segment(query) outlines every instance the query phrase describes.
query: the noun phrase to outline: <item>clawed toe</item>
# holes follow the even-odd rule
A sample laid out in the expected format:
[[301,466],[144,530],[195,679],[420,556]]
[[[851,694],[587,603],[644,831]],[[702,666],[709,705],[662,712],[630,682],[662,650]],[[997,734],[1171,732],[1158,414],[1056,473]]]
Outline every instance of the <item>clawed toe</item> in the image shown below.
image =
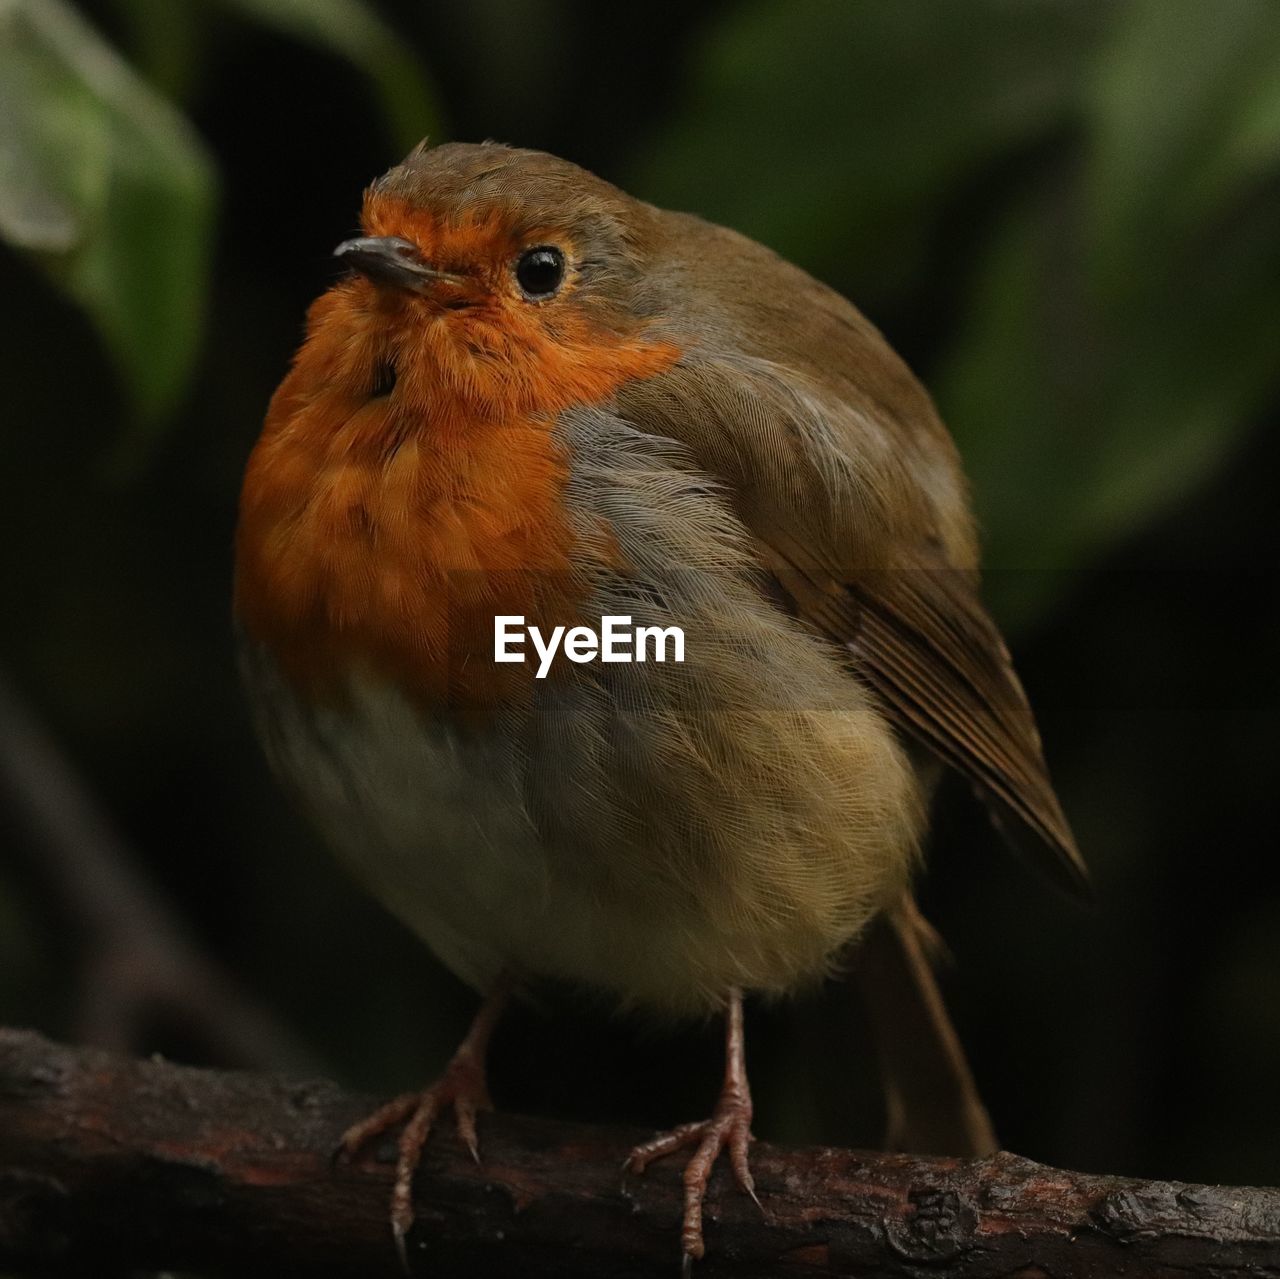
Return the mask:
[[686,1124],[633,1149],[624,1165],[627,1172],[642,1173],[649,1164],[685,1148],[694,1148],[683,1173],[684,1205],[681,1239],[684,1269],[687,1274],[693,1262],[706,1254],[702,1226],[704,1204],[714,1166],[721,1153],[727,1151],[731,1170],[738,1188],[760,1206],[749,1164],[751,1105],[749,1098],[725,1096],[712,1117],[706,1121]]
[[[390,1217],[394,1244],[403,1269],[408,1273],[408,1237],[413,1225],[413,1182],[424,1148],[442,1111],[453,1108],[459,1137],[477,1163],[480,1158],[476,1119],[480,1111],[491,1109],[483,1067],[484,1049],[506,992],[500,987],[491,997],[440,1080],[423,1092],[400,1095],[345,1132],[333,1155],[335,1162],[351,1161],[371,1142],[400,1126]],[[624,1164],[624,1173],[643,1173],[651,1163],[685,1149],[692,1151],[683,1172],[682,1275],[690,1279],[694,1262],[704,1256],[703,1217],[704,1205],[715,1162],[725,1152],[737,1187],[761,1208],[749,1162],[752,1103],[745,1070],[741,994],[736,990],[729,992],[724,1083],[712,1117],[680,1126],[632,1149]]]
[[420,1103],[423,1093],[406,1093],[385,1104],[369,1116],[348,1128],[341,1137],[331,1156],[331,1162],[335,1164],[349,1163],[357,1158],[361,1150],[403,1123],[414,1113]]
[[504,978],[493,989],[442,1077],[428,1089],[395,1098],[345,1132],[333,1154],[334,1163],[350,1162],[371,1142],[400,1126],[390,1217],[394,1243],[403,1268],[408,1272],[407,1236],[413,1225],[413,1182],[424,1148],[442,1111],[453,1108],[458,1135],[476,1162],[481,1161],[476,1119],[480,1112],[492,1109],[485,1078],[484,1055],[491,1033],[509,992],[510,982]]
[[653,1162],[691,1146],[693,1151],[683,1172],[682,1275],[687,1279],[692,1273],[693,1262],[704,1257],[705,1249],[702,1226],[704,1204],[714,1165],[721,1153],[727,1151],[729,1164],[737,1186],[763,1211],[749,1166],[750,1131],[753,1109],[744,1063],[741,994],[735,990],[730,993],[726,1038],[726,1068],[724,1084],[715,1111],[709,1119],[680,1126],[633,1148],[624,1164],[624,1173],[642,1173]]

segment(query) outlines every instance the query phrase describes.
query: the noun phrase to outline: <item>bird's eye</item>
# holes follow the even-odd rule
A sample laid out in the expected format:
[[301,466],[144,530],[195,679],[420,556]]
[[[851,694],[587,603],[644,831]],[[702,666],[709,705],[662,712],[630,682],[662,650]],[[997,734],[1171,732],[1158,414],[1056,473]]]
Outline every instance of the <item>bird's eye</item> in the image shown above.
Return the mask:
[[539,246],[527,250],[518,259],[515,269],[516,279],[526,296],[532,299],[544,299],[554,294],[562,284],[565,273],[565,258],[561,250],[553,246]]

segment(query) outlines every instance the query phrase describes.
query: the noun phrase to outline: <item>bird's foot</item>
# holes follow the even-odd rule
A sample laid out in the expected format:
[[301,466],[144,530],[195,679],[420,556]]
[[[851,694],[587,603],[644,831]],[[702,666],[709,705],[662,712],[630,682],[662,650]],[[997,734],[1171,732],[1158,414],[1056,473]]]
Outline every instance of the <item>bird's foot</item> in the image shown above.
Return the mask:
[[412,1199],[413,1180],[429,1137],[439,1115],[447,1108],[453,1109],[458,1133],[477,1164],[480,1159],[476,1122],[479,1112],[492,1110],[482,1058],[464,1044],[449,1064],[441,1078],[424,1090],[399,1096],[344,1132],[335,1157],[343,1161],[352,1161],[367,1144],[403,1124],[398,1141],[398,1152],[391,1204],[391,1224],[396,1248],[407,1274],[408,1263],[406,1239],[414,1219]]
[[737,1185],[760,1206],[749,1165],[748,1151],[751,1140],[752,1101],[744,1079],[741,1085],[725,1085],[712,1117],[704,1121],[684,1124],[634,1148],[626,1160],[624,1171],[640,1174],[651,1163],[685,1148],[694,1148],[683,1174],[684,1205],[681,1237],[684,1275],[690,1275],[693,1261],[703,1258],[705,1251],[702,1227],[703,1207],[713,1167],[721,1152],[727,1150],[730,1167]]
[[440,1079],[422,1092],[403,1094],[345,1132],[335,1153],[336,1161],[351,1161],[368,1142],[404,1124],[398,1140],[398,1153],[391,1204],[391,1224],[397,1252],[405,1272],[409,1272],[406,1238],[414,1220],[412,1201],[413,1179],[436,1119],[445,1108],[453,1108],[458,1132],[477,1164],[480,1158],[476,1124],[478,1112],[492,1110],[485,1074],[485,1058],[489,1041],[512,988],[512,978],[503,973],[489,991],[468,1032]]

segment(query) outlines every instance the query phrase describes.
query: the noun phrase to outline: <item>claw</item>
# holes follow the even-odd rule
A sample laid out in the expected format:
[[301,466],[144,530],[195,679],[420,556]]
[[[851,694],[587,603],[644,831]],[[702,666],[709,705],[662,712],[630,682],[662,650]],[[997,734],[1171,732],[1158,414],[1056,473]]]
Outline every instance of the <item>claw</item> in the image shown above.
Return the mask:
[[483,1108],[469,1099],[463,1098],[455,1102],[455,1119],[458,1132],[476,1164],[480,1164],[479,1146],[476,1125],[478,1109]]
[[484,1054],[493,1029],[510,990],[510,980],[503,978],[497,983],[482,1007],[469,1032],[440,1079],[426,1090],[397,1097],[345,1132],[331,1157],[331,1166],[353,1160],[368,1143],[404,1123],[399,1139],[390,1211],[393,1240],[403,1271],[410,1274],[406,1239],[414,1223],[413,1182],[424,1149],[442,1109],[453,1107],[459,1134],[477,1165],[481,1161],[476,1125],[477,1111],[492,1109],[485,1081]]
[[754,1179],[749,1166],[749,1143],[753,1139],[746,1129],[736,1127],[729,1132],[729,1150],[731,1167],[736,1181],[740,1189],[749,1196],[763,1215],[767,1215],[756,1192]]
[[407,1245],[407,1227],[401,1222],[393,1219],[392,1224],[393,1238],[397,1254],[402,1271],[407,1276],[411,1275],[410,1264],[408,1260]]
[[439,1081],[419,1094],[407,1094],[383,1106],[373,1115],[350,1129],[343,1137],[332,1158],[337,1161],[349,1160],[366,1144],[407,1119],[399,1138],[391,1205],[391,1225],[396,1251],[406,1275],[410,1273],[407,1250],[407,1236],[413,1225],[413,1181],[426,1145],[441,1111],[446,1106],[454,1107],[458,1130],[473,1157],[479,1164],[479,1145],[475,1125],[476,1097],[487,1100],[482,1075],[472,1058],[458,1056]]
[[681,1124],[668,1133],[660,1135],[634,1148],[624,1163],[624,1171],[632,1172],[638,1175],[643,1174],[650,1163],[682,1149],[701,1133],[706,1124],[696,1122]]
[[682,1276],[689,1277],[694,1261],[704,1257],[703,1210],[714,1164],[722,1152],[726,1152],[736,1184],[764,1213],[749,1166],[750,1125],[753,1111],[744,1062],[741,996],[737,991],[731,992],[726,1039],[726,1068],[724,1084],[715,1110],[708,1120],[682,1125],[634,1148],[624,1165],[624,1172],[642,1173],[649,1163],[691,1146],[695,1148],[683,1172],[684,1206],[681,1235],[682,1251]]
[[339,1164],[353,1161],[364,1147],[408,1119],[419,1106],[422,1095],[418,1093],[405,1093],[386,1103],[364,1119],[348,1128],[343,1134],[331,1157],[331,1164]]

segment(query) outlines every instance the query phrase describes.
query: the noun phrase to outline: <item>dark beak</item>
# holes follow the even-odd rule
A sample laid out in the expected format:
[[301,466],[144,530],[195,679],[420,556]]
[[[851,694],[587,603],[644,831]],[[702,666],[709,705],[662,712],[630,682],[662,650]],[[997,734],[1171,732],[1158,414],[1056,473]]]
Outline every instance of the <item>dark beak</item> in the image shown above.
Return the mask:
[[396,237],[362,237],[343,241],[333,252],[343,263],[376,283],[419,291],[436,282],[465,283],[464,277],[433,269],[424,262],[417,246],[407,240]]

